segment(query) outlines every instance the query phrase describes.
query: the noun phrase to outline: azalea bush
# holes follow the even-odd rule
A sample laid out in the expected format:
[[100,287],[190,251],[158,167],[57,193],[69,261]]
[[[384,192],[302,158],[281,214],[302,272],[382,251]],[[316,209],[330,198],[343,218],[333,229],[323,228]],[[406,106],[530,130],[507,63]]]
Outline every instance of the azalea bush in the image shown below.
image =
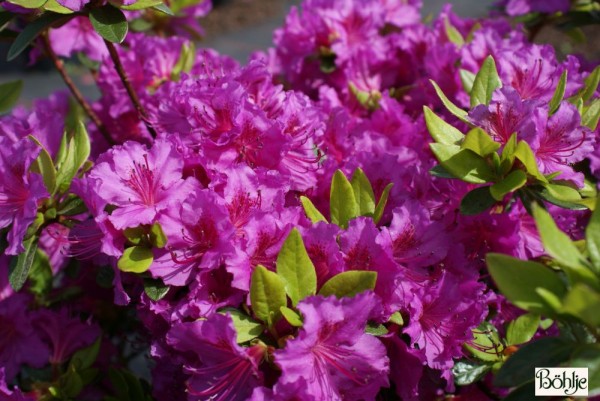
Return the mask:
[[[65,90],[27,105],[17,105],[22,82],[0,83],[0,244],[0,400],[103,400],[107,401],[218,400],[533,400],[534,367],[589,367],[589,396],[600,395],[600,212],[596,198],[600,167],[598,139],[600,67],[576,54],[559,58],[551,46],[531,43],[539,24],[595,21],[598,2],[517,0],[501,1],[486,19],[461,19],[447,6],[431,21],[422,22],[419,0],[305,0],[274,33],[272,49],[255,52],[244,65],[196,42],[203,32],[198,19],[211,11],[209,0],[139,1],[12,0],[0,3],[0,35],[11,43],[7,59],[26,54],[32,63],[48,58],[65,82]],[[75,63],[88,70],[100,93],[96,100],[85,99],[64,64]]]

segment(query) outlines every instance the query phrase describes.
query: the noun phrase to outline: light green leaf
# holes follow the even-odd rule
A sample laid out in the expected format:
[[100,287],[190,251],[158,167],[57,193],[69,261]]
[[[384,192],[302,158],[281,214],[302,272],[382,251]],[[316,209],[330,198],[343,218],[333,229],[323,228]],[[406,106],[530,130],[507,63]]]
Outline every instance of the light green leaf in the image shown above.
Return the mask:
[[237,335],[237,343],[240,344],[253,340],[262,334],[264,330],[264,326],[239,310],[232,308],[227,308],[220,311],[220,313],[229,315],[233,322]]
[[468,118],[468,113],[464,110],[455,105],[452,101],[449,100],[435,81],[431,80],[430,81],[433,86],[438,96],[444,105],[450,113],[454,115],[462,121],[468,124],[471,124]]
[[138,0],[133,4],[129,5],[125,5],[119,6],[120,9],[130,11],[140,10],[144,9],[161,5],[164,2],[161,0]]
[[156,222],[151,226],[150,231],[150,241],[152,245],[158,248],[164,248],[167,243],[167,237],[162,229],[160,223]]
[[488,105],[492,98],[493,92],[502,85],[497,71],[495,62],[492,56],[488,56],[484,61],[480,70],[476,75],[471,93],[471,107],[473,108],[481,104]]
[[564,284],[557,274],[540,263],[520,260],[506,255],[489,253],[486,258],[489,272],[498,287],[504,296],[515,305],[530,312],[537,312],[541,313],[553,311],[547,305],[544,299],[539,296],[536,292],[536,288],[544,288],[560,298],[567,292]]
[[597,89],[600,82],[600,66],[597,66],[584,80],[585,84],[579,94],[580,98],[585,102],[592,98]]
[[41,149],[39,154],[36,160],[31,166],[31,170],[34,172],[39,173],[42,177],[47,190],[52,196],[56,188],[57,178],[57,172],[51,157],[48,152],[42,144],[33,136],[29,134],[28,138],[37,144]]
[[587,250],[591,260],[596,272],[600,272],[600,198],[597,202],[596,207],[590,219],[586,228],[585,235],[586,244]]
[[59,4],[57,0],[49,0],[44,4],[43,8],[44,10],[53,12],[61,14],[72,14],[75,12]]
[[508,345],[519,345],[530,341],[538,330],[540,322],[540,315],[533,313],[527,313],[510,322],[507,328],[506,340]]
[[[63,141],[69,144],[65,147],[61,144],[61,148],[57,157],[57,169],[58,167],[57,179],[58,191],[62,193],[68,190],[74,177],[87,160],[90,154],[91,149],[90,140],[84,124],[80,120],[75,129],[71,138],[67,140],[67,132]],[[62,160],[59,164],[58,160]]]
[[507,194],[515,191],[525,185],[527,181],[527,177],[526,173],[521,170],[514,170],[507,176],[501,181],[494,184],[490,187],[490,192],[494,199],[501,201]]
[[370,323],[369,322],[365,328],[365,333],[374,336],[381,336],[385,335],[389,333],[388,329],[382,324]]
[[302,327],[303,323],[300,316],[293,310],[287,307],[283,306],[279,309],[286,320],[287,320],[289,324],[295,327]]
[[404,324],[404,320],[400,312],[398,311],[396,312],[395,312],[389,317],[388,321],[395,324],[399,326],[403,326]]
[[184,42],[181,49],[179,58],[173,69],[171,73],[171,81],[179,81],[181,76],[182,72],[189,73],[193,66],[195,61],[196,51],[195,46],[193,42]]
[[26,281],[36,257],[38,245],[38,236],[33,236],[30,238],[23,241],[24,252],[11,259],[9,269],[9,283],[14,291],[18,291],[22,288]]
[[600,117],[600,99],[594,99],[588,106],[584,107],[584,110],[581,121],[582,125],[591,129],[589,130],[595,131],[598,125]]
[[500,143],[495,141],[484,131],[481,128],[477,127],[469,131],[466,135],[461,145],[461,149],[467,149],[471,150],[477,154],[484,157],[489,155],[497,151],[500,147]]
[[278,255],[276,265],[276,270],[279,277],[285,282],[285,289],[294,306],[301,300],[316,293],[317,285],[317,277],[314,265],[308,255],[301,236],[298,230],[294,228],[287,237]]
[[43,296],[47,294],[52,290],[53,282],[53,275],[49,259],[46,253],[38,248],[35,256],[28,276],[29,284],[28,290],[34,294],[39,296]]
[[148,270],[152,263],[154,258],[153,255],[152,250],[148,248],[140,246],[133,246],[124,250],[123,255],[118,259],[117,265],[120,270],[125,272],[142,273]]
[[483,361],[495,362],[503,359],[504,346],[501,341],[496,328],[488,322],[484,321],[476,328],[472,330],[473,339],[465,344],[464,347],[471,352],[474,356]]
[[468,70],[460,69],[459,72],[463,88],[467,94],[471,93],[475,78],[476,75],[469,71]]
[[311,221],[313,223],[323,222],[327,222],[326,218],[325,218],[308,198],[304,196],[300,196],[300,200],[304,210],[307,216]]
[[458,46],[458,47],[462,47],[465,43],[465,41],[460,32],[453,26],[449,20],[450,19],[446,17],[444,20],[444,24],[445,30],[446,35],[450,41],[452,43]]
[[359,214],[362,216],[373,216],[375,209],[375,196],[370,182],[361,168],[357,168],[354,172],[351,183],[359,210]]
[[343,228],[347,228],[348,222],[359,215],[358,206],[354,195],[354,191],[351,184],[345,176],[339,169],[334,173],[330,193],[330,204],[331,222]]
[[549,107],[548,115],[553,115],[558,109],[564,96],[565,92],[567,77],[567,70],[565,69],[561,75],[560,79],[548,107]]
[[538,180],[545,183],[548,182],[546,178],[539,170],[535,156],[529,145],[524,141],[520,141],[517,145],[514,155],[524,166],[529,174]]
[[250,296],[252,308],[255,316],[262,321],[266,323],[268,327],[272,327],[281,317],[281,313],[280,308],[287,305],[287,299],[285,289],[285,281],[275,273],[270,271],[263,266],[258,265],[252,274],[251,281]]
[[8,52],[7,60],[11,61],[21,54],[38,35],[45,29],[58,21],[65,22],[71,19],[73,15],[66,16],[64,15],[50,12],[46,12],[36,19],[27,25],[24,28],[13,42]]
[[152,7],[153,9],[170,16],[174,16],[175,14],[171,8],[165,4],[160,4]]
[[431,143],[430,148],[442,166],[456,177],[464,181],[471,183],[481,184],[494,181],[495,177],[492,169],[485,159],[468,149],[462,149],[456,145],[447,145],[435,143]]
[[428,131],[434,140],[439,143],[454,145],[458,145],[465,137],[460,131],[439,117],[428,107],[424,105],[423,109],[424,117]]
[[489,209],[497,202],[492,196],[490,192],[490,186],[482,186],[484,187],[479,187],[472,190],[465,195],[461,201],[460,206],[460,212],[464,215],[476,215]]
[[117,43],[122,43],[128,33],[128,23],[124,14],[117,8],[109,4],[108,4],[101,7],[92,9],[89,15],[91,23],[95,30],[101,37],[110,42]]
[[569,314],[579,319],[591,327],[600,327],[600,315],[599,311],[600,303],[600,294],[584,284],[579,283],[572,287],[563,300],[562,305],[562,312]]
[[21,94],[23,87],[23,80],[18,80],[0,84],[0,114],[9,112],[12,108],[17,102]]
[[382,217],[389,197],[390,192],[393,186],[393,183],[389,183],[384,189],[380,198],[376,206],[373,219],[376,224],[378,224]]
[[7,0],[7,2],[29,9],[35,9],[39,8],[45,4],[46,0]]
[[143,283],[145,293],[151,300],[156,301],[160,300],[166,296],[170,289],[168,285],[164,284],[161,279],[148,278],[144,278]]
[[370,271],[361,271],[355,270],[340,273],[328,280],[323,286],[319,292],[319,295],[326,296],[334,295],[339,298],[346,297],[352,297],[361,292],[374,289],[377,281],[377,273]]

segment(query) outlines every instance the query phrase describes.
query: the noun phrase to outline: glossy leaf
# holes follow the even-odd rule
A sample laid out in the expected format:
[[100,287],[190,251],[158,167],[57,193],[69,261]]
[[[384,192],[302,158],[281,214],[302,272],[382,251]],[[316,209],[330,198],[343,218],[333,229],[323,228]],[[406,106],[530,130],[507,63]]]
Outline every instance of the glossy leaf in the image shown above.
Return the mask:
[[488,105],[492,98],[493,92],[498,88],[502,86],[496,67],[496,64],[492,56],[488,56],[484,61],[479,71],[476,75],[470,95],[470,99],[471,109],[481,104]]
[[117,8],[109,4],[108,4],[101,7],[92,9],[89,16],[94,29],[101,37],[110,42],[117,43],[122,43],[128,33],[128,23],[124,14]]
[[454,368],[453,366],[452,371],[454,378],[455,384],[459,386],[466,386],[475,383],[481,379],[492,369],[492,364],[480,363],[473,361],[466,360],[462,360],[455,363]]
[[331,222],[341,227],[346,228],[350,220],[358,216],[358,206],[354,195],[354,191],[351,184],[345,176],[339,169],[334,174],[332,181],[330,193],[330,204]]
[[23,87],[23,80],[18,80],[0,84],[0,114],[5,113],[11,110],[13,106],[17,103],[21,94]]
[[144,278],[143,283],[145,293],[151,300],[156,301],[160,300],[166,296],[170,289],[168,285],[164,284],[161,279]]
[[355,197],[356,202],[359,210],[359,215],[364,216],[372,216],[375,211],[375,196],[370,182],[361,168],[357,168],[354,172],[351,182]]
[[465,195],[461,201],[460,206],[460,212],[464,215],[476,215],[489,209],[497,202],[492,196],[490,192],[490,186],[483,186],[472,190]]
[[7,60],[11,61],[21,54],[40,33],[48,27],[59,21],[64,22],[68,21],[73,16],[67,16],[57,13],[47,12],[27,25],[24,28],[13,42],[8,52]]
[[268,270],[263,266],[259,265],[254,270],[251,277],[250,296],[251,303],[254,314],[257,318],[264,322],[270,327],[274,325],[281,317],[281,313],[280,308],[287,305],[287,299],[285,289],[285,281],[275,273]]
[[148,270],[153,261],[153,254],[151,249],[141,246],[134,246],[125,249],[122,256],[118,259],[117,265],[120,270],[125,272],[142,273]]
[[466,137],[457,129],[439,117],[428,107],[424,105],[423,112],[427,128],[431,136],[436,142],[444,144],[457,145]]
[[321,221],[323,222],[327,222],[326,218],[324,217],[314,205],[310,199],[304,196],[300,196],[300,200],[306,215],[310,219],[312,223],[316,223]]
[[365,291],[374,289],[377,281],[377,273],[370,271],[361,271],[355,270],[353,271],[346,271],[338,274],[327,281],[323,286],[319,292],[319,295],[326,296],[334,295],[339,298],[346,297],[352,297],[357,294]]
[[287,237],[277,257],[276,270],[278,275],[285,283],[285,289],[294,306],[302,299],[316,293],[317,285],[317,277],[315,268],[309,257],[298,229],[294,228]]

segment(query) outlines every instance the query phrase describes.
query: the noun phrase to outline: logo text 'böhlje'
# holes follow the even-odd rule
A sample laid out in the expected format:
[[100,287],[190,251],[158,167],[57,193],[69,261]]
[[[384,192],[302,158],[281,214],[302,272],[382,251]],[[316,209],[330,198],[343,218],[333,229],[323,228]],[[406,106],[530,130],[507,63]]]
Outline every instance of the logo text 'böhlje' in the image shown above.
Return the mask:
[[588,368],[545,368],[535,368],[535,396],[588,396]]

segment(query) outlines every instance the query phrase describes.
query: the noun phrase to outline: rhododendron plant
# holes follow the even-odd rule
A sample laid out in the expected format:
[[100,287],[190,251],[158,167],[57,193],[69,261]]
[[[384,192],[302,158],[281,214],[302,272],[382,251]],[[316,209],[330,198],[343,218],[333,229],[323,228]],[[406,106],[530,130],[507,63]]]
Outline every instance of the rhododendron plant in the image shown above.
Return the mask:
[[[534,398],[534,367],[588,367],[588,395],[600,396],[600,318],[600,215],[597,191],[599,177],[600,66],[577,55],[558,55],[552,46],[531,41],[544,22],[572,31],[595,18],[598,2],[513,0],[498,2],[488,18],[462,19],[447,6],[428,22],[422,22],[420,0],[305,0],[273,34],[273,48],[254,53],[245,64],[201,46],[199,18],[211,10],[210,0],[138,1],[13,0],[0,2],[0,31],[10,42],[8,60],[27,52],[32,63],[48,57],[69,89],[16,108],[22,82],[0,83],[0,331],[0,400],[73,400],[140,401],[521,400]],[[84,97],[63,65],[75,56],[100,90],[96,101]]]

